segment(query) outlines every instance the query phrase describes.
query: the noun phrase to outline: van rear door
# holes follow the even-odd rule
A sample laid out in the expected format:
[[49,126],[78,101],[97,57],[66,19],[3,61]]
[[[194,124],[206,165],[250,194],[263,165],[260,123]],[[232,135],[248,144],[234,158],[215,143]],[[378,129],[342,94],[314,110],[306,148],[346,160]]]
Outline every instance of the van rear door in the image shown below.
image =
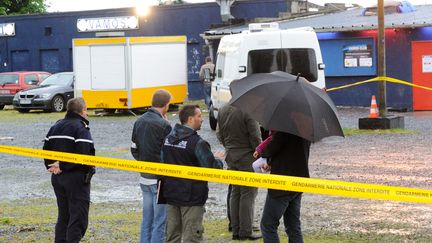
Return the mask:
[[312,28],[307,27],[302,30],[297,29],[281,31],[282,49],[281,55],[283,59],[283,65],[285,70],[281,70],[295,75],[299,74],[311,82],[316,86],[320,88],[325,88],[325,83],[324,70],[318,70],[318,64],[323,63],[318,41],[316,34]]

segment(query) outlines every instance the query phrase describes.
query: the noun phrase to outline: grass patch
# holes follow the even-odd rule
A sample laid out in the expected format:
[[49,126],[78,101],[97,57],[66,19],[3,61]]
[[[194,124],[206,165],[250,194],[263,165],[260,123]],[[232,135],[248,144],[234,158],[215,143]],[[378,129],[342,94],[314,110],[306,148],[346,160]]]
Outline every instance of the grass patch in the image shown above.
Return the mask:
[[[0,242],[53,242],[54,230],[57,214],[57,209],[55,199],[33,199],[5,202],[0,202]],[[91,203],[90,212],[89,226],[83,242],[137,242],[139,238],[141,218],[141,207],[138,201],[130,203]],[[350,242],[404,242],[408,241],[421,242],[432,242],[432,235],[427,232],[420,232],[407,235],[403,235],[396,233],[387,233],[392,231],[385,231],[391,229],[396,230],[404,227],[404,225],[381,222],[382,221],[378,220],[373,223],[373,227],[368,227],[367,232],[341,232],[336,229],[331,228],[314,231],[305,231],[304,236],[305,242],[317,243]],[[204,222],[206,242],[235,242],[231,240],[232,235],[227,229],[227,219],[207,220],[205,218]],[[281,242],[288,242],[285,234],[280,227],[279,234]],[[211,214],[211,212],[207,212],[206,215]],[[384,231],[386,233],[378,233]]]
[[49,120],[56,121],[65,117],[65,112],[56,113],[58,112],[47,113],[42,111],[35,110],[37,111],[32,111],[28,113],[19,113],[18,111],[11,109],[7,109],[5,110],[0,110],[0,116],[2,117],[1,121],[19,121],[19,123],[32,123],[42,121],[47,121]]
[[128,159],[129,157],[130,151],[128,147],[126,151],[124,148],[117,148],[119,149],[103,150],[96,150],[96,156],[99,156],[113,158]]
[[[50,121],[54,122],[64,118],[66,112],[45,112],[41,110],[32,110],[28,113],[20,113],[11,106],[6,106],[4,110],[0,110],[0,114],[2,122],[12,122],[16,121],[21,124],[25,124],[43,121]],[[134,120],[136,119],[131,113],[125,112],[120,112],[113,115],[100,116],[95,114],[93,110],[89,110],[89,119],[92,121],[103,121],[105,120],[112,121],[112,117],[115,116],[117,120]],[[201,110],[207,112],[203,112],[203,116],[208,116],[207,108],[203,100],[190,100],[192,101],[187,101],[183,104],[195,104],[200,106]],[[177,116],[178,111],[173,111],[168,113],[169,118]],[[137,113],[137,116],[139,116],[143,113]],[[178,106],[181,108],[182,105]]]
[[372,135],[391,134],[414,134],[418,132],[414,130],[402,129],[387,129],[379,130],[381,129],[373,130],[367,130],[351,128],[343,128],[344,135],[347,136],[365,135],[369,135],[374,134]]
[[13,221],[12,220],[11,218],[4,217],[6,218],[0,218],[0,224],[9,224]]

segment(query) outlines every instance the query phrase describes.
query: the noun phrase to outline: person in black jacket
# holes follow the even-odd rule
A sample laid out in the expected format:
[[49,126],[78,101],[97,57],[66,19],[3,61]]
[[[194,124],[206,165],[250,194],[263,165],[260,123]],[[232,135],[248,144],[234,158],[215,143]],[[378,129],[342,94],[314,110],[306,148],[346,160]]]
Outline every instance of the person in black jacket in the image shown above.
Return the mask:
[[[166,115],[168,111],[171,98],[170,93],[164,90],[158,90],[153,94],[152,101],[152,107],[135,122],[132,135],[132,140],[131,151],[134,158],[139,161],[156,162],[160,162],[161,148],[165,138],[171,132],[171,126],[167,119]],[[140,185],[142,190],[143,200],[143,205],[140,243],[163,243],[165,238],[166,208],[164,204],[157,204],[157,175],[141,173]]]
[[[164,177],[162,192],[167,204],[167,214],[166,243],[188,242],[186,243],[202,242],[204,229],[202,223],[205,209],[204,206],[208,197],[208,183],[205,181],[201,181],[168,177]],[[203,121],[199,107],[194,105],[186,105],[179,111],[179,117],[181,124],[176,124],[173,130],[167,137],[162,148],[162,162],[169,164],[214,168],[222,168],[224,163],[220,160],[215,158],[208,143],[199,136],[196,131],[199,130]],[[215,156],[222,157],[222,152],[217,152]]]
[[[88,218],[90,198],[90,180],[95,171],[94,167],[85,165],[45,159],[45,165],[47,169],[52,175],[51,180],[57,200],[58,210],[58,217],[55,229],[55,242],[78,242],[84,237],[88,224]],[[50,129],[45,138],[43,149],[46,150],[91,155],[95,155],[95,151],[93,142],[88,125],[86,104],[82,98],[73,98],[68,101],[67,106],[67,112],[65,118],[56,122]]]
[[[303,243],[303,238],[301,228],[300,216],[301,200],[302,193],[298,192],[286,191],[269,189],[268,191],[261,221],[261,231],[265,243],[271,243],[280,242],[277,231],[280,220],[283,216],[284,221],[285,231],[288,234],[289,242],[298,243]],[[261,154],[261,157],[269,159],[267,170],[271,168],[271,174],[285,175],[290,176],[305,177],[309,177],[308,163],[310,146],[310,142],[298,136],[283,132],[277,131],[273,136],[273,138]]]

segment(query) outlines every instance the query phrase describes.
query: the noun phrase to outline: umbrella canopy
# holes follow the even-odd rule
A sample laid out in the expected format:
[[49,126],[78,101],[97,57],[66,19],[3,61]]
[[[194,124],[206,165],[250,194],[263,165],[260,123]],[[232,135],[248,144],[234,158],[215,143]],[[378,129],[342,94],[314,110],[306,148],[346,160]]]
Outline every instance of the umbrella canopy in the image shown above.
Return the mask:
[[233,81],[230,86],[232,94],[232,98],[230,104],[249,114],[265,128],[277,131],[281,131],[296,135],[313,142],[318,141],[325,137],[334,136],[344,136],[337,115],[337,111],[331,99],[326,92],[314,86],[304,78],[294,76],[284,72],[277,71],[270,73],[265,73],[253,74],[242,79]]

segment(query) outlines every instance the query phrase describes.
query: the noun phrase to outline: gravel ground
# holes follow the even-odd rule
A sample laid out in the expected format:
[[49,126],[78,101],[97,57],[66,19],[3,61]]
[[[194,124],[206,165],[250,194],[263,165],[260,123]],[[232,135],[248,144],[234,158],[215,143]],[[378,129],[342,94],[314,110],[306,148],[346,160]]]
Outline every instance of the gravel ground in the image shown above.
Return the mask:
[[[409,112],[397,114],[405,117],[405,128],[417,131],[409,134],[356,135],[343,138],[329,138],[314,144],[311,149],[310,166],[311,177],[357,182],[432,189],[432,166],[431,133],[432,112]],[[394,233],[402,236],[413,235],[432,235],[432,205],[339,197],[311,194],[305,194],[303,198],[302,215],[304,231],[328,230],[385,233]],[[49,174],[44,171],[42,160],[0,154],[0,201],[20,200],[26,198],[54,198]],[[42,113],[16,114],[11,111],[0,111],[0,137],[14,137],[14,140],[0,140],[1,144],[38,148],[42,147],[42,140],[51,125],[61,116]],[[98,155],[109,157],[133,158],[128,152],[132,127],[136,118],[132,116],[117,116],[113,117],[90,117],[90,125]],[[141,202],[141,194],[138,185],[139,175],[135,173],[99,168],[93,180],[91,196],[93,202]],[[219,218],[225,217],[226,185],[211,183],[206,217]],[[357,128],[358,118],[368,115],[368,110],[361,108],[339,108],[340,120],[344,128]],[[217,141],[214,131],[211,131],[206,120],[200,133],[212,146],[213,150],[223,149]],[[267,191],[260,188],[256,204],[256,218],[259,220]],[[178,121],[175,115],[171,115],[172,124]],[[15,115],[11,119],[10,114]]]

